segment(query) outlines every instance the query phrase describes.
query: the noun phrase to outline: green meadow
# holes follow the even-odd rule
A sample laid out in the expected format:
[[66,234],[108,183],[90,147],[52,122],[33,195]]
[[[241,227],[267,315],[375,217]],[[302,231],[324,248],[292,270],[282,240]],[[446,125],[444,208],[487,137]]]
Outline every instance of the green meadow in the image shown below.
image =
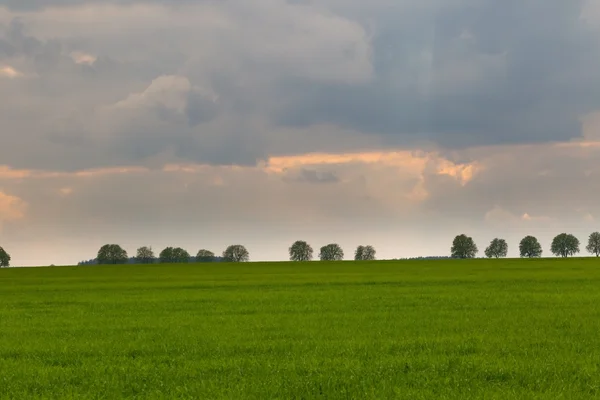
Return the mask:
[[580,259],[342,262],[91,266],[0,269],[0,398],[5,399],[496,399],[588,399],[600,397],[600,259]]

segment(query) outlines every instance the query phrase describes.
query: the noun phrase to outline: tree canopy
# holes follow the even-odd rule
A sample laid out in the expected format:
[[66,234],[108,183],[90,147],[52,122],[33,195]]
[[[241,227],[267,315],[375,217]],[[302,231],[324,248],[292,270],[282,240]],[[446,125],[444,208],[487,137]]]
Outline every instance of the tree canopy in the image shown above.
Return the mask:
[[353,258],[357,261],[366,261],[375,260],[376,252],[373,246],[369,245],[363,246],[364,245],[360,245],[356,248],[355,253],[355,257]]
[[249,262],[249,253],[247,249],[242,245],[229,245],[223,253],[223,261],[228,262]]
[[190,254],[185,250],[179,247],[173,248],[175,247],[168,247],[163,249],[159,255],[159,261],[162,263],[188,263],[190,259]]
[[572,256],[576,254],[580,251],[579,247],[580,243],[578,239],[574,235],[565,233],[561,233],[554,238],[551,245],[551,251],[555,256],[565,257]]
[[319,257],[321,261],[341,261],[344,257],[344,253],[341,247],[337,244],[332,243],[324,246],[320,248]]
[[9,267],[10,265],[11,256],[3,249],[5,248],[0,247],[0,267]]
[[541,245],[536,237],[532,236],[526,236],[520,241],[519,247],[520,257],[525,258],[537,258],[541,257],[542,253],[542,249]]
[[205,249],[202,249],[197,252],[196,258],[196,262],[213,262],[215,259],[215,255],[214,253],[210,251]]
[[489,246],[485,249],[485,253],[486,257],[491,258],[503,258],[507,256],[508,250],[508,246],[506,240],[497,238],[496,238],[491,241]]
[[290,261],[295,261],[300,262],[307,261],[311,261],[313,257],[313,248],[305,241],[297,240],[299,241],[294,242],[289,249]]
[[474,258],[478,252],[478,249],[474,241],[471,237],[466,236],[464,233],[455,237],[451,249],[451,254],[452,258],[459,258],[461,259]]
[[151,264],[155,262],[156,258],[153,251],[151,247],[144,246],[137,249],[137,253],[135,259],[136,262],[142,264]]
[[589,236],[588,241],[588,245],[586,246],[586,250],[590,253],[595,255],[596,257],[600,256],[600,232],[594,232]]
[[106,244],[99,249],[97,256],[97,260],[98,264],[126,264],[129,259],[126,251],[120,246],[116,244]]

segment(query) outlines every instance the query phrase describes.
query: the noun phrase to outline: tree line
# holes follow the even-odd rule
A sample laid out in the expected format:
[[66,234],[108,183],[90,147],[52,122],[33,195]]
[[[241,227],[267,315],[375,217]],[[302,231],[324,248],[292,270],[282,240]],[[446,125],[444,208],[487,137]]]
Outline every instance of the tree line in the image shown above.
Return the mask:
[[[191,256],[187,251],[179,247],[165,247],[157,257],[151,247],[144,246],[137,249],[136,256],[130,258],[127,251],[117,244],[106,244],[100,248],[96,258],[92,260],[79,262],[79,265],[102,264],[122,264],[135,263],[139,264],[205,262],[246,262],[250,261],[250,255],[245,246],[239,244],[228,246],[223,252],[221,256],[217,256],[211,251],[204,249],[199,250],[195,256]],[[312,247],[305,241],[296,241],[289,248],[290,261],[312,261],[314,252]],[[318,257],[323,261],[338,261],[344,259],[344,252],[338,244],[333,243],[321,247]],[[356,247],[354,260],[375,260],[376,250],[370,245]]]
[[[120,264],[137,263],[141,264],[164,263],[219,262],[247,262],[251,259],[249,252],[243,245],[237,244],[228,246],[223,252],[221,256],[217,256],[211,251],[204,249],[199,250],[195,256],[191,256],[187,251],[179,247],[165,247],[157,257],[151,247],[144,246],[137,249],[136,256],[129,257],[127,251],[117,244],[106,244],[100,248],[95,259],[79,262],[79,265],[100,264]],[[550,249],[551,253],[558,257],[567,257],[577,255],[580,251],[580,242],[573,234],[561,233],[553,239]],[[473,238],[462,234],[455,237],[452,244],[450,258],[466,259],[476,257],[479,251]],[[521,258],[538,258],[542,256],[542,246],[535,236],[526,236],[519,242],[519,253]],[[314,252],[312,246],[305,241],[300,240],[293,243],[288,249],[290,261],[312,261]],[[494,238],[483,252],[487,258],[503,258],[507,256],[508,246],[506,240],[499,238]],[[318,256],[321,261],[339,261],[344,259],[344,251],[338,244],[332,243],[321,247]],[[354,251],[354,261],[367,261],[376,259],[376,252],[374,247],[370,245],[360,245]],[[594,232],[589,235],[586,250],[597,257],[600,256],[600,232]],[[11,256],[0,246],[0,267],[9,267]]]
[[[562,233],[554,237],[550,247],[551,253],[558,257],[567,257],[577,255],[580,251],[580,241],[573,234]],[[475,258],[478,252],[478,248],[473,239],[465,234],[462,234],[455,237],[451,249],[451,258]],[[540,258],[543,252],[541,244],[535,236],[526,236],[519,242],[519,253],[521,258]],[[508,250],[508,245],[505,239],[495,238],[489,244],[484,253],[487,258],[502,258],[507,256]],[[593,232],[588,238],[588,243],[585,250],[597,257],[600,256],[600,232]]]

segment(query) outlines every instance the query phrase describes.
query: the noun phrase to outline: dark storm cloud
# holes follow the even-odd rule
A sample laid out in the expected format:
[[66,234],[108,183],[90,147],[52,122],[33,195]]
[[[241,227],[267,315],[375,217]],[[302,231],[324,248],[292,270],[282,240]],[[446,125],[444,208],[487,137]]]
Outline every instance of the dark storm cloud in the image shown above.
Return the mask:
[[[269,148],[284,154],[295,154],[301,141],[302,152],[320,151],[324,145],[320,135],[311,133],[316,124],[359,134],[369,139],[355,141],[366,145],[399,147],[427,142],[455,149],[479,145],[568,140],[581,135],[580,117],[600,108],[600,36],[580,18],[584,2],[555,0],[515,1],[378,1],[369,2],[327,0],[304,2],[261,0],[251,7],[242,2],[190,1],[173,6],[167,1],[93,1],[89,0],[21,1],[0,0],[0,67],[21,78],[0,80],[0,113],[7,142],[0,154],[5,163],[20,167],[75,169],[142,162],[147,158],[172,156],[187,161],[217,164],[252,164],[269,156]],[[73,6],[84,4],[100,7],[99,15],[77,10]],[[294,131],[303,138],[288,141],[280,140],[281,130]],[[346,142],[337,139],[340,151],[362,151],[364,147],[349,148]],[[125,110],[114,105],[132,98],[139,102]],[[72,52],[83,52],[91,60],[78,63]],[[177,84],[160,86],[162,77],[175,77]],[[115,6],[135,4],[143,8],[103,7],[107,4]]]
[[[386,135],[391,143],[403,144],[425,140],[432,140],[444,146],[459,147],[475,145],[566,140],[581,135],[579,117],[600,107],[600,36],[581,20],[582,1],[540,0],[525,2],[513,0],[499,2],[490,0],[453,7],[438,7],[430,11],[436,15],[429,26],[411,26],[411,31],[390,24],[381,26],[373,41],[376,78],[370,85],[316,84],[305,81],[288,83],[280,88],[279,97],[283,99],[273,117],[282,125],[306,126],[317,123],[332,122],[363,131]],[[420,73],[411,63],[418,51],[430,51],[430,60],[422,62]],[[414,43],[423,43],[422,49],[414,49]],[[403,17],[399,16],[398,24],[402,25]]]

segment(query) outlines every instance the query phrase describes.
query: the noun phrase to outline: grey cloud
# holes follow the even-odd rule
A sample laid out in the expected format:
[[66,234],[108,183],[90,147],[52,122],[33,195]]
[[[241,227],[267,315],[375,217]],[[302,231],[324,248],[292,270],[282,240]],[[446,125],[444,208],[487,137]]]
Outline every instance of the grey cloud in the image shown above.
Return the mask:
[[478,221],[497,206],[518,218],[525,214],[547,217],[566,224],[571,223],[578,227],[586,213],[600,217],[600,211],[596,199],[600,189],[600,167],[598,161],[599,148],[585,149],[577,146],[559,147],[548,145],[529,146],[500,148],[493,150],[471,151],[467,157],[480,163],[484,167],[475,177],[464,186],[449,177],[432,174],[427,174],[425,187],[432,196],[423,203],[424,209],[433,212],[441,218],[457,221]]
[[[53,7],[62,7],[77,6],[85,4],[105,4],[128,5],[144,3],[150,3],[165,4],[170,2],[164,0],[0,0],[0,7],[4,6],[11,10],[18,11],[33,11]],[[209,0],[179,0],[178,4],[192,4],[201,1],[211,1]]]
[[[23,73],[26,79],[0,80],[0,111],[14,151],[0,153],[3,161],[14,166],[67,169],[146,162],[148,158],[164,157],[217,164],[251,164],[268,157],[275,148],[281,155],[322,150],[324,140],[311,132],[324,126],[363,136],[354,149],[342,139],[336,141],[339,151],[386,146],[415,146],[431,143],[455,149],[479,145],[567,140],[581,135],[580,116],[600,108],[600,39],[579,17],[582,1],[538,0],[525,4],[517,1],[398,1],[350,2],[327,0],[308,2],[261,1],[251,7],[241,2],[189,2],[168,8],[172,15],[154,8],[152,24],[136,19],[130,33],[100,22],[88,29],[85,25],[54,26],[52,21],[77,4],[101,4],[93,1],[0,1],[11,10],[30,10],[22,13],[4,10],[5,26],[0,31],[0,61]],[[188,80],[192,89],[180,93],[184,98],[179,109],[157,101],[134,112],[115,111],[112,106],[146,90],[162,76],[177,76]],[[72,58],[73,50],[91,54],[96,61],[77,64]],[[282,131],[295,131],[301,138],[285,142],[279,138]],[[112,1],[117,5],[131,4],[166,5],[158,1]],[[115,25],[137,18],[123,7],[123,16]],[[37,154],[35,150],[49,143],[54,154]],[[206,23],[194,23],[193,15],[208,15]],[[60,12],[41,10],[50,5],[65,6]],[[114,8],[97,18],[107,18],[122,9]],[[174,95],[167,89],[154,93],[157,97]],[[169,18],[182,19],[175,29]],[[336,151],[336,144],[327,143],[328,151]]]
[[302,182],[320,184],[328,184],[335,183],[339,182],[339,177],[334,173],[330,171],[319,171],[314,169],[302,168],[299,172],[294,174],[286,179],[287,181],[296,182]]
[[[477,145],[565,140],[582,135],[578,117],[600,107],[600,41],[596,32],[589,29],[579,18],[583,2],[545,1],[526,2],[516,1],[486,1],[454,7],[437,7],[430,10],[435,16],[430,25],[417,27],[410,25],[410,32],[403,28],[403,22],[412,15],[400,16],[395,25],[381,26],[373,41],[375,69],[378,77],[372,85],[312,84],[308,82],[290,82],[277,96],[283,99],[274,116],[280,124],[302,126],[329,121],[366,132],[386,135],[389,141],[398,145],[416,143],[422,140],[431,140],[448,147],[461,147]],[[429,52],[432,59],[413,64],[418,52]],[[421,43],[421,48],[415,48],[415,43]],[[298,93],[289,98],[286,93]]]

